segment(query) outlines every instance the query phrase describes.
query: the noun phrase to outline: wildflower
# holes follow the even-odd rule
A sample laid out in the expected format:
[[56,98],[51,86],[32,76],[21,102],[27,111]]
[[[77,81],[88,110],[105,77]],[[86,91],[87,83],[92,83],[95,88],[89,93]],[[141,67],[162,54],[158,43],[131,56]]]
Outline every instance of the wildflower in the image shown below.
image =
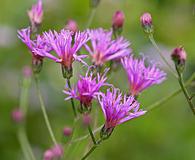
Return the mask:
[[44,156],[44,160],[52,160],[61,158],[63,154],[63,149],[61,145],[58,144],[53,147],[45,151]]
[[100,94],[98,98],[105,118],[106,119],[105,122],[104,126],[101,131],[101,136],[103,139],[107,139],[111,134],[114,128],[118,125],[125,122],[138,117],[146,113],[146,111],[141,110],[138,102],[135,100],[133,96],[125,96],[127,95],[122,96],[122,94],[119,89],[114,88],[113,90],[108,89],[106,94]]
[[[70,95],[64,100],[67,100],[71,98],[74,98],[80,101],[81,107],[81,111],[84,111],[82,110],[87,109],[87,111],[90,111],[92,103],[92,101],[95,97],[96,99],[100,89],[102,86],[109,85],[105,82],[107,78],[106,75],[106,74],[108,70],[105,70],[104,74],[101,77],[99,73],[98,72],[97,77],[94,77],[93,71],[89,73],[89,69],[84,77],[80,75],[80,79],[78,80],[77,85],[74,89],[70,90],[65,89],[63,92],[68,95]],[[84,105],[84,109],[83,107]]]
[[131,49],[129,48],[130,44],[129,42],[122,37],[120,37],[114,40],[112,40],[112,31],[108,31],[104,30],[101,28],[94,30],[88,30],[89,35],[92,47],[93,48],[86,46],[87,51],[91,54],[92,58],[92,62],[93,61],[95,65],[101,66],[102,65],[106,62],[112,60],[118,60],[123,57],[128,55],[131,53]]
[[156,64],[148,64],[148,66],[146,66],[144,57],[143,59],[136,59],[132,56],[128,57],[124,57],[126,58],[122,59],[122,64],[127,74],[129,82],[131,94],[135,96],[142,92],[145,89],[155,84],[159,84],[163,81],[164,81],[166,77],[166,73],[162,71],[158,68],[157,69]]
[[24,117],[24,113],[22,112],[23,111],[18,108],[17,108],[13,110],[11,114],[12,119],[14,122],[19,123],[23,121]]
[[73,132],[72,128],[68,127],[65,127],[63,130],[63,132],[64,136],[69,137],[72,133]]
[[73,31],[71,32],[76,33],[78,30],[78,26],[76,22],[77,21],[75,21],[71,19],[69,20],[68,21],[66,25],[65,28],[67,30]]
[[45,54],[40,53],[35,51],[35,48],[38,48],[46,51],[50,51],[51,50],[46,44],[45,46],[45,41],[43,37],[39,35],[36,36],[35,40],[31,40],[31,31],[30,27],[26,28],[25,28],[18,31],[18,38],[22,40],[21,41],[25,44],[26,44],[26,45],[30,51],[32,55],[32,59],[33,71],[36,72],[40,72],[40,69],[41,71],[44,55]]
[[36,4],[32,6],[31,10],[28,11],[28,15],[31,23],[32,30],[35,31],[36,31],[38,26],[42,23],[43,15],[43,11],[42,0],[37,0],[37,3]]
[[153,31],[152,19],[151,14],[146,12],[147,13],[142,14],[141,18],[140,16],[140,20],[142,27],[143,27],[145,32],[148,33],[152,33]]
[[44,38],[46,39],[48,46],[49,46],[54,50],[57,55],[57,57],[53,56],[51,53],[46,51],[47,50],[37,48],[36,51],[37,52],[41,54],[42,54],[58,63],[62,63],[63,73],[64,78],[70,78],[72,75],[72,64],[74,60],[76,60],[86,64],[86,63],[81,59],[86,57],[86,55],[77,55],[77,53],[81,48],[88,40],[88,34],[85,32],[76,32],[74,38],[74,43],[73,40],[73,32],[66,30],[62,29],[60,33],[53,31],[45,32],[44,34]]

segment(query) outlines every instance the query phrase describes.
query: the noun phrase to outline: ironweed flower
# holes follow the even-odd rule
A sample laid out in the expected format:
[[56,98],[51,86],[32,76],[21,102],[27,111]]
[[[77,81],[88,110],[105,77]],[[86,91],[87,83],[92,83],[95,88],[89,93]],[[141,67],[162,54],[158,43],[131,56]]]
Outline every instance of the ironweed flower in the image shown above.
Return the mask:
[[[96,77],[95,75],[94,77],[94,73],[92,72],[89,73],[89,68],[85,76],[80,75],[80,79],[79,79],[75,88],[71,90],[64,89],[66,90],[63,91],[68,97],[64,99],[67,100],[71,98],[74,98],[80,101],[81,105],[81,111],[84,109],[87,109],[88,112],[91,108],[92,100],[95,98],[97,98],[97,96],[99,93],[100,88],[103,86],[108,85],[105,81],[107,80],[106,74],[108,70],[107,68],[102,76],[98,72]],[[83,107],[84,105],[84,108]]]
[[112,60],[118,60],[123,57],[128,55],[131,53],[131,49],[129,48],[130,44],[129,42],[122,37],[120,37],[114,40],[112,40],[112,31],[107,31],[101,28],[93,30],[88,30],[89,35],[91,43],[91,49],[89,46],[85,45],[87,50],[91,55],[92,56],[92,60],[96,66],[102,65],[106,62]]
[[159,84],[166,79],[166,73],[157,68],[156,64],[150,64],[146,65],[145,63],[145,59],[136,59],[132,56],[128,56],[130,57],[126,57],[121,61],[124,68],[127,74],[130,87],[130,90],[131,94],[135,96],[142,92],[145,89],[153,85],[158,84]]
[[37,3],[36,4],[32,6],[31,10],[30,10],[27,12],[31,23],[32,30],[35,31],[36,31],[38,26],[42,23],[43,15],[43,11],[42,0],[37,0]]
[[21,41],[25,44],[26,44],[26,45],[30,51],[32,55],[32,61],[33,67],[33,71],[37,72],[41,72],[40,71],[42,67],[42,63],[44,62],[42,62],[45,55],[41,53],[36,51],[35,49],[37,49],[37,48],[45,51],[46,52],[50,51],[52,49],[46,45],[44,37],[40,35],[37,35],[35,39],[33,40],[31,40],[31,31],[30,27],[26,28],[23,29],[19,30],[18,31],[18,38],[22,40]]
[[139,104],[134,98],[133,96],[127,96],[125,95],[123,96],[119,89],[114,88],[112,89],[108,89],[106,94],[103,94],[103,93],[98,96],[99,102],[105,118],[106,120],[104,126],[101,131],[101,136],[103,139],[107,139],[111,134],[114,128],[118,125],[125,122],[138,117],[146,113],[146,111],[141,110]]
[[[75,34],[72,32],[71,31],[62,29],[59,33],[54,30],[54,31],[45,32],[44,35],[45,40],[46,38],[47,45],[51,47],[53,51],[57,54],[57,57],[52,55],[50,52],[48,52],[45,50],[37,48],[36,51],[37,52],[41,54],[42,54],[58,63],[61,63],[63,68],[65,72],[63,74],[64,78],[70,78],[72,75],[72,64],[74,60],[76,60],[86,64],[82,59],[83,58],[84,58],[88,55],[77,55],[77,53],[81,48],[89,39],[88,34],[85,32],[76,32]],[[74,42],[73,39],[73,33],[74,35]]]
[[22,110],[18,108],[16,108],[12,111],[11,115],[12,119],[14,122],[19,123],[23,121],[24,119],[24,114]]

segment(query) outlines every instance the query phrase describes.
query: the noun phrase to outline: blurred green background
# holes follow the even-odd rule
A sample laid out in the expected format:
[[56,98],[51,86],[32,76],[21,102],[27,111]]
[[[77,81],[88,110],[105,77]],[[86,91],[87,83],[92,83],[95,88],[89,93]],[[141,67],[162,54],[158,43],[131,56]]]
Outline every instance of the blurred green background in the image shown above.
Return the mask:
[[[103,143],[89,158],[91,160],[164,160],[195,160],[195,119],[189,108],[183,95],[179,95],[145,116],[122,125],[116,128],[111,138]],[[134,54],[143,53],[152,59],[159,60],[157,53],[150,44],[139,23],[139,17],[143,12],[148,11],[152,14],[155,28],[155,37],[169,60],[171,49],[179,45],[183,45],[187,51],[188,57],[185,78],[188,78],[195,70],[195,0],[189,0],[101,0],[91,27],[93,28],[97,27],[110,28],[113,13],[117,10],[123,10],[126,16],[123,35],[131,41]],[[22,66],[31,64],[31,57],[25,45],[20,42],[17,38],[16,31],[21,28],[27,27],[29,23],[26,11],[37,1],[33,0],[0,0],[0,105],[0,160],[18,160],[23,159],[22,153],[16,135],[17,127],[12,121],[10,117],[10,113],[14,107],[18,106],[19,101],[20,85],[22,73]],[[61,75],[61,71],[59,65],[46,60],[41,75],[41,89],[43,93],[49,115],[53,128],[58,140],[62,140],[62,130],[64,126],[71,125],[73,118],[70,103],[63,100],[65,96],[62,92],[65,83]],[[77,21],[80,29],[84,29],[90,13],[89,0],[44,0],[44,20],[41,30],[55,29],[59,29],[63,27],[68,19],[73,19]],[[43,152],[52,145],[40,110],[39,102],[35,93],[35,85],[33,81],[30,93],[30,107],[27,119],[27,132],[29,139],[34,151],[40,160]],[[139,100],[144,108],[179,88],[178,83],[175,78],[168,73],[167,81],[158,86],[155,86],[147,90],[140,96]],[[122,69],[110,76],[109,81],[113,83],[124,91],[128,91],[128,85],[126,76]],[[84,147],[86,143],[85,141],[77,145],[73,145],[68,159],[78,160],[86,149]],[[103,124],[103,117],[99,108],[99,124]],[[86,132],[84,128],[80,131],[83,136]],[[80,71],[75,69],[73,74],[77,75]],[[71,81],[75,82],[76,78]],[[162,68],[166,69],[162,64]],[[192,93],[194,88],[191,88]],[[99,107],[98,105],[93,107]]]

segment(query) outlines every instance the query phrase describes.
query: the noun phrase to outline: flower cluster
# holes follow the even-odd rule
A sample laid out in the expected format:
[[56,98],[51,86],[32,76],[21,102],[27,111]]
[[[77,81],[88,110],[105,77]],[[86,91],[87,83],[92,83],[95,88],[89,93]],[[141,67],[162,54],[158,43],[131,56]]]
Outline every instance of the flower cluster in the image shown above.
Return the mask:
[[[70,20],[64,28],[59,31],[53,30],[46,31],[39,34],[35,34],[32,27],[39,25],[42,21],[43,12],[42,7],[42,1],[38,0],[38,2],[28,13],[32,26],[18,31],[18,36],[31,52],[33,61],[33,73],[40,73],[44,57],[47,58],[61,65],[63,76],[67,81],[67,86],[63,91],[66,96],[65,100],[71,99],[71,101],[75,115],[77,117],[77,108],[83,116],[83,122],[89,129],[90,135],[94,134],[90,129],[91,116],[88,115],[91,112],[93,100],[97,100],[101,107],[105,120],[104,126],[102,128],[100,134],[100,140],[105,140],[111,135],[115,127],[127,121],[144,115],[146,111],[141,109],[139,102],[137,100],[137,96],[144,90],[156,84],[159,84],[166,79],[166,73],[159,69],[156,64],[146,63],[145,58],[135,58],[130,47],[130,42],[122,36],[116,35],[116,29],[122,29],[125,17],[122,11],[116,12],[113,18],[113,28],[109,30],[106,30],[102,28],[92,29],[87,29],[83,31],[79,31],[76,21]],[[128,77],[130,89],[130,94],[122,94],[122,92],[112,84],[108,83],[108,71],[112,72],[112,68],[108,68],[107,62],[118,62],[124,69]],[[88,68],[84,76],[79,74],[77,82],[72,89],[70,79],[73,75],[73,61],[77,61]],[[63,148],[59,145],[55,145],[44,153],[44,160],[49,160],[59,158],[63,155]],[[148,14],[144,14],[141,18],[141,22],[144,27],[151,27],[152,23],[151,16]],[[175,50],[172,56],[177,57],[179,55],[185,59],[184,52],[180,47],[180,50]],[[13,114],[13,119],[19,122],[23,115],[16,110]],[[73,129],[65,126],[64,131],[64,135],[68,137],[72,134]],[[75,108],[74,99],[80,102],[80,107]],[[107,87],[107,91],[102,90],[103,86]],[[84,59],[88,57],[91,58],[89,62]],[[46,119],[46,124],[48,125],[48,119]],[[52,127],[48,127],[50,132]],[[55,138],[52,136],[55,144]],[[32,73],[27,72],[27,75]],[[92,139],[95,141],[93,136]]]

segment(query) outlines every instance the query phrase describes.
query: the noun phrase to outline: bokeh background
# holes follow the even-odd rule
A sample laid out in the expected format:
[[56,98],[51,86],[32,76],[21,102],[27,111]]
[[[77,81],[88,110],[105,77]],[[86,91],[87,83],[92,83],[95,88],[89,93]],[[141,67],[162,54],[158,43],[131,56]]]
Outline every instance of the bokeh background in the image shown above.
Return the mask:
[[[91,160],[163,160],[195,160],[195,119],[190,110],[183,95],[181,94],[143,117],[124,124],[116,128],[111,138],[103,143],[89,158]],[[151,45],[140,27],[139,18],[142,13],[146,11],[151,12],[155,29],[155,37],[168,60],[169,58],[171,49],[182,44],[187,52],[188,56],[185,74],[186,80],[195,70],[195,0],[189,0],[101,0],[94,19],[91,28],[101,27],[106,28],[110,28],[113,13],[117,10],[123,10],[126,16],[123,35],[130,40],[135,54],[143,53],[155,61],[160,61],[156,51]],[[23,156],[16,136],[17,126],[11,121],[10,114],[12,109],[18,106],[19,101],[20,85],[23,66],[31,64],[31,57],[25,45],[20,42],[17,37],[17,29],[27,27],[29,23],[26,12],[36,0],[1,0],[0,3],[0,160],[21,160]],[[58,140],[66,141],[62,136],[62,128],[67,125],[71,125],[73,117],[70,103],[63,100],[65,96],[62,92],[65,84],[59,65],[54,63],[46,59],[41,75],[41,88],[53,128]],[[41,30],[56,29],[61,29],[66,23],[68,19],[73,19],[77,21],[80,29],[84,29],[90,13],[89,0],[43,0],[44,4],[44,20]],[[46,129],[35,90],[35,85],[33,81],[30,93],[30,102],[26,128],[29,140],[38,159],[41,159],[42,152],[51,146],[50,138]],[[162,68],[167,71],[168,75],[167,80],[161,85],[152,87],[144,92],[139,98],[139,100],[144,108],[179,88],[178,82],[170,75],[165,66],[161,63]],[[112,74],[109,78],[109,82],[113,82],[118,87],[124,91],[128,91],[127,77],[120,67],[117,72]],[[84,141],[72,146],[69,154],[69,159],[77,160],[84,153],[86,141]],[[99,108],[98,125],[103,124],[103,117]],[[81,136],[87,133],[85,128],[80,127]],[[74,73],[76,76],[80,71],[76,63]],[[72,81],[73,83],[77,80],[73,77]],[[96,104],[94,107],[100,108]],[[192,93],[194,88],[191,88]]]

